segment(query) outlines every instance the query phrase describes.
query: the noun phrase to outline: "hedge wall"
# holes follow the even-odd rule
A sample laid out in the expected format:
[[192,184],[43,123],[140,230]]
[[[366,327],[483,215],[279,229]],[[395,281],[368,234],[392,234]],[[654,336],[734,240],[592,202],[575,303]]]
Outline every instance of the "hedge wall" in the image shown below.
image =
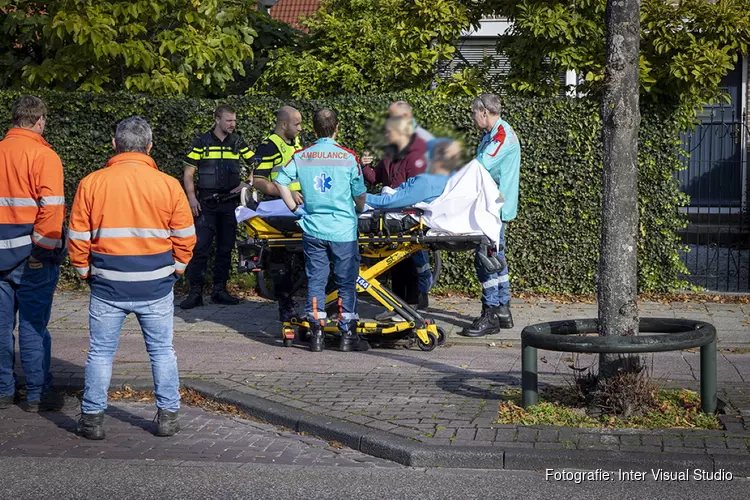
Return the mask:
[[[508,225],[507,238],[511,277],[514,289],[540,292],[586,294],[594,292],[598,256],[602,151],[597,103],[582,99],[527,100],[507,99],[503,117],[514,126],[522,142],[521,193],[518,219]],[[104,165],[112,153],[110,143],[117,120],[137,113],[150,122],[154,130],[153,156],[162,170],[179,177],[182,171],[181,160],[193,138],[212,125],[212,112],[218,101],[177,98],[157,98],[127,93],[111,94],[39,93],[50,108],[46,137],[62,157],[66,171],[66,199],[71,202],[79,179]],[[676,232],[684,224],[677,207],[685,203],[673,176],[680,169],[678,127],[668,114],[649,109],[643,111],[639,175],[641,226],[639,283],[642,291],[669,291],[682,285],[677,276],[682,269],[678,254],[680,243]],[[469,100],[439,101],[425,95],[382,95],[362,97],[341,97],[301,102],[288,102],[302,112],[304,123],[303,138],[312,139],[312,112],[325,104],[338,111],[341,124],[341,143],[356,150],[379,147],[385,108],[393,100],[406,97],[413,105],[422,125],[438,134],[450,134],[463,140],[470,155],[481,136],[472,126]],[[242,96],[227,99],[238,111],[238,129],[251,144],[257,144],[273,127],[274,113],[283,103],[274,97]],[[470,254],[446,254],[441,289],[457,291],[479,291]],[[0,130],[9,128],[9,108],[17,93],[0,91]],[[64,276],[73,277],[68,269]]]

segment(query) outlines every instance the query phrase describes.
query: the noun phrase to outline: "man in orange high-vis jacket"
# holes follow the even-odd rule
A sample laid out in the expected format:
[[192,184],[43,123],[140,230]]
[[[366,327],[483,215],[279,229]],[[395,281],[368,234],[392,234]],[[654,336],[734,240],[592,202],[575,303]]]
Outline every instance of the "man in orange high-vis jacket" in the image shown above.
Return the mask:
[[18,315],[18,340],[21,362],[26,378],[27,399],[20,404],[22,409],[33,412],[61,409],[65,403],[64,396],[50,392],[52,378],[50,373],[51,337],[47,327],[50,317],[54,292],[59,275],[59,263],[64,251],[63,223],[65,216],[65,205],[62,162],[42,136],[46,123],[47,108],[41,99],[30,96],[21,96],[12,105],[12,127],[0,143],[0,409],[9,407],[14,400],[16,382],[14,373],[15,341],[13,333]]
[[89,439],[104,439],[103,419],[114,358],[122,325],[128,313],[134,313],[140,324],[151,363],[155,390],[158,425],[157,436],[171,436],[179,430],[178,413],[180,403],[178,369],[173,346],[173,284],[186,268],[192,256],[196,240],[193,218],[187,197],[176,179],[158,170],[155,162],[149,155],[152,145],[152,132],[148,123],[140,117],[129,117],[118,124],[113,142],[116,154],[104,168],[85,177],[79,185],[71,212],[69,236],[69,251],[71,263],[81,278],[87,279],[91,288],[89,312],[90,324],[90,347],[85,366],[85,388],[77,432]]

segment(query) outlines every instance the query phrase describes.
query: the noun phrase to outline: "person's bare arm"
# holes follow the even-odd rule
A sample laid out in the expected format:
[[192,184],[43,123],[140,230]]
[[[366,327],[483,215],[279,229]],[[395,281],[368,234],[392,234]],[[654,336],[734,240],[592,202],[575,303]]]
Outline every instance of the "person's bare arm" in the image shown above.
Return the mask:
[[184,169],[183,182],[185,190],[192,213],[196,217],[200,215],[200,204],[196,196],[194,181],[194,177],[196,168],[191,166],[185,165]]
[[366,200],[366,193],[364,193],[360,195],[353,198],[355,203],[355,208],[357,212],[361,212],[364,211]]
[[279,197],[280,195],[275,183],[263,177],[258,177],[256,176],[253,181],[253,186],[260,191],[268,196]]
[[297,205],[293,198],[291,190],[286,186],[284,186],[274,181],[274,186],[278,189],[279,195],[283,200],[291,212],[297,209]]

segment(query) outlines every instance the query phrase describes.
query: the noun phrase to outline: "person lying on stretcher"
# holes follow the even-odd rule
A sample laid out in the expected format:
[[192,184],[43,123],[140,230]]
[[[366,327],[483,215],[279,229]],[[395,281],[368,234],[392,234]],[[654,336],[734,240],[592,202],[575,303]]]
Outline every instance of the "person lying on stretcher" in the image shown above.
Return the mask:
[[379,195],[367,194],[365,204],[374,209],[387,208],[401,208],[411,206],[421,202],[430,203],[442,194],[451,175],[463,165],[460,159],[461,148],[457,141],[445,138],[432,139],[428,144],[427,158],[428,162],[428,168],[426,173],[410,178],[388,194]]
[[[462,166],[460,159],[460,146],[456,141],[449,139],[433,139],[428,144],[427,156],[428,162],[427,172],[408,179],[394,190],[387,194],[376,195],[366,194],[366,205],[374,209],[391,208],[401,208],[411,206],[421,202],[430,203],[442,195],[451,175]],[[423,251],[415,254],[416,265],[427,270],[427,290],[432,284],[432,278],[429,261],[429,254]],[[379,321],[404,321],[400,316],[389,311],[384,311],[375,318]],[[428,292],[420,293],[418,307],[427,308],[429,304]],[[425,279],[420,273],[417,278],[421,281]]]

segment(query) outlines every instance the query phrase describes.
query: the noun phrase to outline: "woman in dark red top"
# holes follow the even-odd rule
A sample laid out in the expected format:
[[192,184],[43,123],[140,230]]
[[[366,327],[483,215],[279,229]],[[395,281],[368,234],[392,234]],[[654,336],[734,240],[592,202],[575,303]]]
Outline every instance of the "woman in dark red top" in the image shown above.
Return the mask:
[[[425,172],[427,144],[415,134],[412,121],[399,117],[393,117],[386,120],[385,135],[388,145],[385,150],[385,157],[373,168],[370,164],[373,160],[364,155],[362,159],[364,177],[369,184],[381,184],[395,189],[408,179]],[[420,294],[418,286],[419,277],[414,259],[409,258],[393,267],[391,272],[392,290],[395,294],[403,299],[414,309],[427,307],[427,293]],[[400,319],[387,311],[375,318],[380,321],[391,319],[398,320]]]
[[385,157],[373,168],[366,157],[362,157],[363,173],[367,182],[371,184],[381,184],[395,189],[408,179],[425,172],[426,164],[426,154],[427,146],[425,142],[415,134],[411,121],[400,117],[387,119],[385,127],[385,134],[388,145],[385,150]]

